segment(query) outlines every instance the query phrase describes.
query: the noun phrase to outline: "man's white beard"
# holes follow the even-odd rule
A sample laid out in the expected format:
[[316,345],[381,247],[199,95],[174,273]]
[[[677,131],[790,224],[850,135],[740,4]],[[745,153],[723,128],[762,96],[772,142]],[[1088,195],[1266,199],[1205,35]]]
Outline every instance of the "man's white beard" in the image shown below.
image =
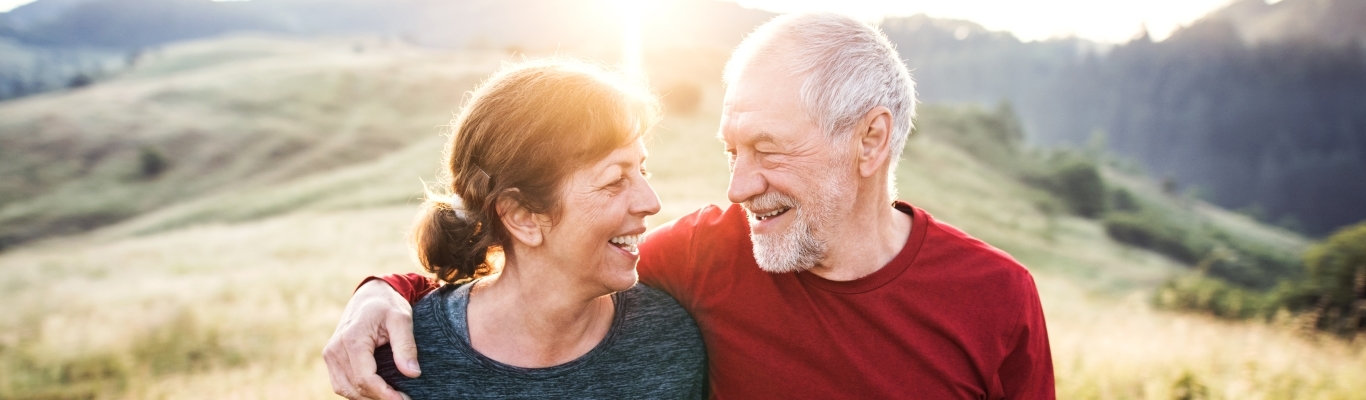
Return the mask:
[[759,267],[769,273],[799,272],[811,269],[827,256],[828,248],[826,241],[820,237],[819,231],[836,211],[832,202],[839,189],[830,182],[817,182],[818,190],[813,194],[816,198],[805,204],[800,204],[792,197],[776,192],[767,193],[746,204],[747,209],[769,210],[781,207],[789,207],[793,222],[785,231],[765,234],[750,233],[755,258]]
[[751,231],[751,239],[753,243],[753,250],[758,266],[763,270],[770,273],[781,273],[805,271],[813,267],[825,256],[827,249],[826,243],[816,237],[802,210],[793,209],[795,219],[792,226],[785,232],[766,234],[756,234]]

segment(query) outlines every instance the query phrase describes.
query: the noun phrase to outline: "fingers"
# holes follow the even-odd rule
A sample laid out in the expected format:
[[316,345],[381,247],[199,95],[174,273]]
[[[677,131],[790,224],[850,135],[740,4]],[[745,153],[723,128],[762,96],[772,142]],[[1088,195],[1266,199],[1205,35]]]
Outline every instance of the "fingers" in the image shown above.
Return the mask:
[[373,373],[371,373],[360,381],[357,389],[363,397],[360,399],[387,400],[403,400],[405,395],[389,386],[383,379]]
[[[349,301],[335,332],[324,349],[323,356],[328,369],[329,379],[336,394],[351,399],[372,399],[387,398],[396,400],[400,397],[396,395],[383,396],[386,393],[396,393],[376,375],[374,348],[384,342],[381,324],[384,319],[365,307],[368,302],[358,296],[354,297]],[[367,379],[378,380],[378,386]]]
[[324,349],[323,357],[328,370],[329,377],[334,393],[351,400],[361,399],[360,394],[353,382],[353,378],[350,374],[351,371],[346,349],[338,335],[334,335]]
[[414,338],[411,315],[407,313],[393,312],[386,319],[385,327],[393,353],[394,362],[399,371],[410,378],[417,378],[421,373],[417,358],[417,349]]
[[342,319],[323,353],[329,374],[329,378],[335,393],[349,399],[403,400],[406,396],[387,384],[377,373],[374,351],[377,346],[391,342],[398,370],[406,376],[416,377],[420,374],[416,361],[417,353],[412,331],[411,306],[389,286],[377,280],[362,286],[353,296],[343,312]]
[[[348,345],[339,346],[345,350],[345,360],[347,364],[341,367],[345,381],[341,383],[333,382],[334,392],[349,399],[386,400],[403,400],[403,395],[385,382],[377,373],[373,344],[363,343],[358,341]],[[329,373],[333,367],[329,363]]]

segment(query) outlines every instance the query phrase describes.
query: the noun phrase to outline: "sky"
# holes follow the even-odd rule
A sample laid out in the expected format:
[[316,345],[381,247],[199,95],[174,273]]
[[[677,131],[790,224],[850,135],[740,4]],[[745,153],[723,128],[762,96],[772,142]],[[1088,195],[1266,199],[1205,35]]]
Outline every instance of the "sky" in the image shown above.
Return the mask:
[[14,8],[27,3],[32,2],[32,0],[0,0],[0,11],[8,11]]
[[[1136,36],[1145,25],[1154,39],[1161,40],[1179,26],[1187,25],[1208,13],[1227,4],[1231,0],[734,0],[744,6],[782,12],[819,10],[846,13],[874,22],[885,16],[900,16],[924,13],[933,17],[963,19],[979,23],[991,30],[1006,30],[1027,41],[1072,35],[1101,42],[1122,43]],[[0,11],[6,11],[34,0],[0,0]]]
[[1028,41],[1067,36],[1076,36],[1096,41],[1115,43],[1126,42],[1140,33],[1145,25],[1153,39],[1162,40],[1178,27],[1188,25],[1210,12],[1229,4],[1231,0],[833,0],[736,0],[740,5],[778,12],[805,11],[833,11],[852,15],[874,22],[885,16],[903,16],[924,13],[932,17],[971,20],[991,30],[1011,32],[1022,40]]

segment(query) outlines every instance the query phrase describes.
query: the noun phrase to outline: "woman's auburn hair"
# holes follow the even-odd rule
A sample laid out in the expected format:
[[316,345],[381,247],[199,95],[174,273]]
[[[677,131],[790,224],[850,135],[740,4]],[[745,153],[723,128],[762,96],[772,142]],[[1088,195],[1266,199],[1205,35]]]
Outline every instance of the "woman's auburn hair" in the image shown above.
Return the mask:
[[506,65],[474,90],[452,125],[452,133],[446,145],[443,170],[437,185],[440,190],[430,190],[413,226],[411,240],[417,258],[426,270],[447,283],[459,283],[490,274],[495,268],[489,256],[500,251],[508,258],[513,257],[510,237],[497,212],[497,203],[507,197],[533,213],[558,216],[560,184],[573,172],[642,137],[659,120],[659,102],[644,83],[596,64],[560,58],[528,61]]

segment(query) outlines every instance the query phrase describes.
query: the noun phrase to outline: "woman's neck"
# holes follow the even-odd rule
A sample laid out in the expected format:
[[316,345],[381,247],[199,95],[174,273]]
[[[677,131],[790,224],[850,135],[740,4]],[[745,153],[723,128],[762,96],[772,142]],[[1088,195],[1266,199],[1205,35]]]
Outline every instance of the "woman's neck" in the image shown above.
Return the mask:
[[515,265],[510,260],[501,273],[482,279],[471,288],[467,316],[471,345],[483,355],[503,363],[520,367],[537,368],[559,365],[576,359],[593,349],[609,332],[615,309],[609,292],[594,293],[586,291],[578,285],[540,272],[552,270],[527,264]]

